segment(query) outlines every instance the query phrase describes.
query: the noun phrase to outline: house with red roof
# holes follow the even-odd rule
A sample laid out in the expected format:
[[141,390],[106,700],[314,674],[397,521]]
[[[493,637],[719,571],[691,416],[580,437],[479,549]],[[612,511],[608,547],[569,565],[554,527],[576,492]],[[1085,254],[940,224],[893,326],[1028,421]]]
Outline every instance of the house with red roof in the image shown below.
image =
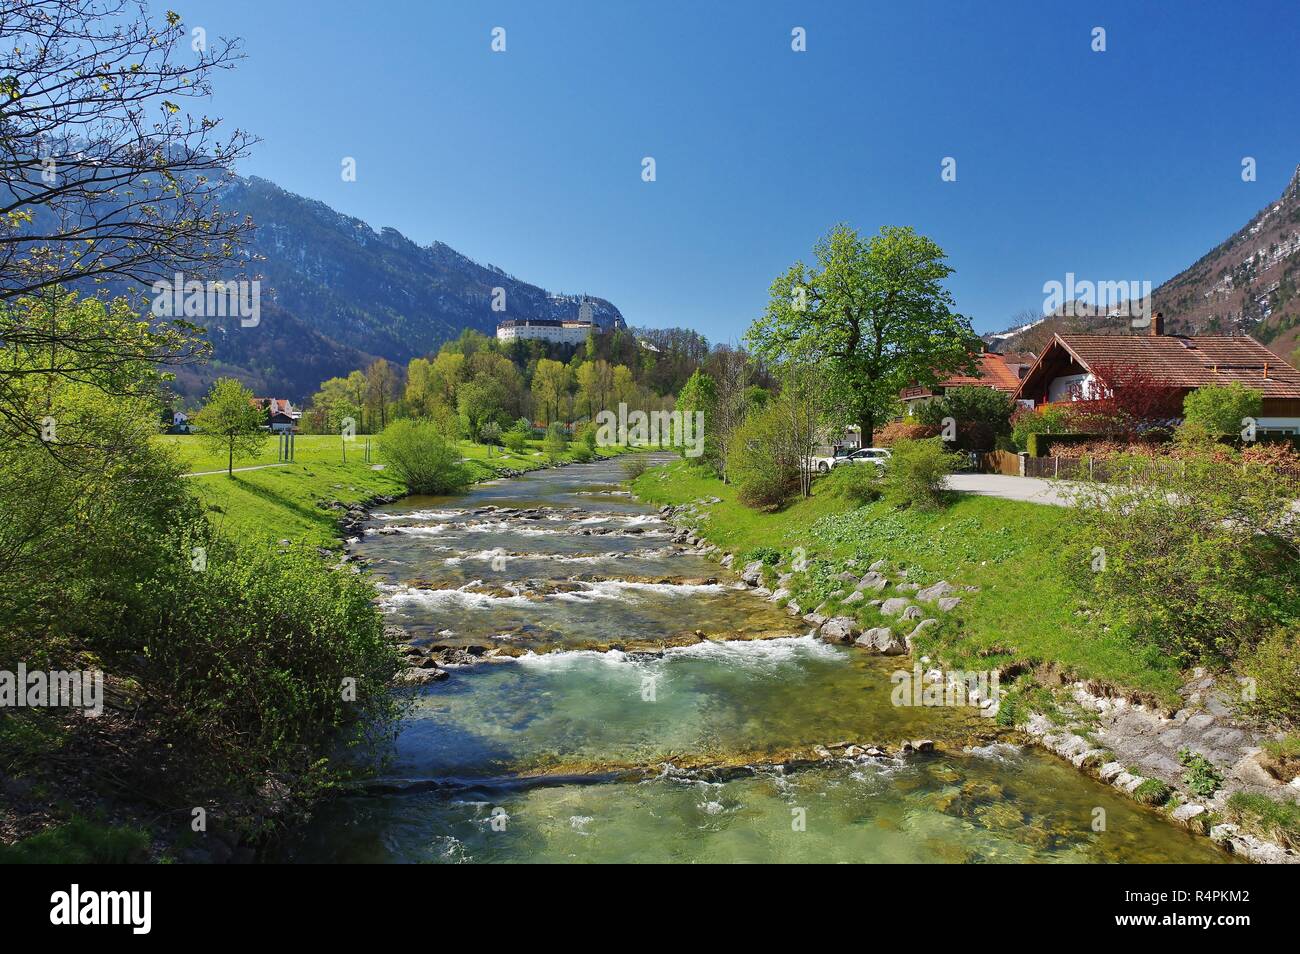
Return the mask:
[[252,404],[265,412],[267,416],[267,427],[272,433],[291,432],[296,432],[302,411],[296,410],[288,399],[260,398],[251,398]]
[[976,386],[989,387],[1007,394],[1014,394],[1020,386],[1019,370],[1024,367],[1023,355],[1021,361],[1014,369],[1007,361],[1004,355],[986,351],[977,356],[977,368],[974,374],[955,374],[947,376],[932,386],[915,385],[901,390],[899,396],[905,407],[907,416],[911,416],[917,406],[944,395],[948,390],[965,386]]
[[1181,391],[1180,398],[1204,384],[1227,385],[1236,381],[1263,394],[1263,415],[1256,423],[1257,433],[1300,434],[1300,373],[1255,339],[1245,336],[1188,336],[1164,334],[1163,315],[1155,313],[1147,335],[1057,334],[1018,384],[1016,399],[1037,406],[1098,397],[1094,369],[1122,368],[1137,372],[1145,379]]

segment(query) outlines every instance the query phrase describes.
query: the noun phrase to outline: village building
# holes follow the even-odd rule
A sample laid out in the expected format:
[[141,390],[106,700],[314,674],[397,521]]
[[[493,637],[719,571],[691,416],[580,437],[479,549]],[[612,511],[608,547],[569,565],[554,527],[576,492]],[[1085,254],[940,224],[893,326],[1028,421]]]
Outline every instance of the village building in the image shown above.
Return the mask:
[[1257,434],[1300,434],[1300,373],[1255,339],[1245,336],[1188,336],[1164,334],[1163,315],[1155,313],[1147,335],[1056,334],[1014,392],[1017,400],[1035,407],[1098,397],[1094,369],[1123,368],[1140,373],[1145,379],[1181,392],[1181,397],[1202,385],[1228,385],[1235,382],[1263,393],[1263,413],[1256,423]]
[[992,352],[985,352],[976,356],[978,365],[974,374],[963,373],[948,375],[932,386],[914,385],[901,390],[899,396],[904,405],[906,415],[911,417],[919,406],[942,396],[950,390],[967,386],[989,387],[1007,394],[1014,394],[1020,385],[1020,368],[1024,366],[1023,355],[1018,355],[1021,360],[1014,369],[1008,365],[1005,355]]

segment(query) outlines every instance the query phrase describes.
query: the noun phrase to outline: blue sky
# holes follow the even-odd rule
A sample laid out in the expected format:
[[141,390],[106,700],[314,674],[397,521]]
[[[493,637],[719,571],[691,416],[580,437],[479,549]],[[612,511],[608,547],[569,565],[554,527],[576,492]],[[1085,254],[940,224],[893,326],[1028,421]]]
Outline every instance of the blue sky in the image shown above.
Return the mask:
[[[248,59],[235,73],[219,77],[213,111],[265,140],[242,169],[424,244],[437,240],[551,290],[607,296],[632,324],[689,326],[716,340],[737,340],[764,306],[770,281],[837,221],[871,232],[886,224],[913,225],[948,251],[957,305],[982,332],[1006,327],[1014,313],[1042,306],[1044,283],[1074,272],[1079,279],[1162,281],[1197,259],[1279,194],[1300,161],[1300,85],[1295,82],[1300,5],[1293,0],[1207,3],[708,2],[535,0],[520,3],[171,0],[188,25],[244,38]],[[491,29],[506,28],[506,53],[491,52]],[[791,51],[791,29],[806,28],[807,52]],[[656,158],[657,182],[640,179],[644,156]],[[341,181],[344,156],[357,159],[357,181]],[[956,158],[957,181],[940,180],[944,157]],[[1245,156],[1257,160],[1257,182],[1241,181]],[[1106,52],[1090,49],[1096,26],[1106,28]]]

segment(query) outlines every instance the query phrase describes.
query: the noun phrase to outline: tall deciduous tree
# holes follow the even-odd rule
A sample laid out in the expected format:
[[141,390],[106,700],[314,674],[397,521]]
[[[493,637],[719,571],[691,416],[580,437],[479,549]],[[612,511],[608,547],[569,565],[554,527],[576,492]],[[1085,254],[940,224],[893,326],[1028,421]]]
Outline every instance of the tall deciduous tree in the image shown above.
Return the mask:
[[759,357],[777,366],[792,361],[815,366],[822,371],[827,391],[869,442],[873,429],[896,401],[899,390],[913,382],[932,384],[953,371],[975,371],[973,355],[981,346],[966,317],[954,312],[954,300],[942,283],[952,272],[939,245],[905,227],[885,226],[878,235],[864,241],[850,226],[838,225],[815,245],[816,268],[798,261],[772,283],[766,313],[749,328],[746,340]]
[[266,435],[262,428],[266,418],[265,412],[254,404],[252,392],[234,378],[219,378],[211,386],[204,405],[195,417],[203,441],[216,452],[225,451],[228,456],[228,476],[233,476],[233,464],[236,457],[243,457],[255,455],[265,443]]

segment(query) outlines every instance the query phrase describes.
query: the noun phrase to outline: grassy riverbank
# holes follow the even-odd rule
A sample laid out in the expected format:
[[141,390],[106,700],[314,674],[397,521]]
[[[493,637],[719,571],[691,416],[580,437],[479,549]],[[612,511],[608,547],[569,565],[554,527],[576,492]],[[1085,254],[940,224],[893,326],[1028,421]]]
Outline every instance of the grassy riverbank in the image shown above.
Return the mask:
[[[295,444],[295,462],[278,466],[277,457],[278,440],[269,436],[259,454],[238,462],[235,467],[263,467],[233,474],[204,472],[224,468],[225,458],[208,450],[197,436],[166,435],[157,439],[177,456],[189,472],[203,474],[187,478],[219,531],[242,538],[261,537],[331,547],[339,545],[336,522],[339,513],[318,506],[319,502],[357,503],[378,495],[404,494],[403,484],[384,468],[377,440],[372,439],[372,461],[364,460],[365,436],[345,445],[337,435],[298,435]],[[541,451],[541,441],[531,441],[522,453],[461,441],[461,452],[476,481],[491,478],[506,470],[532,470],[549,466],[549,460]],[[597,453],[607,457],[622,451],[613,448],[599,448]],[[561,459],[573,460],[571,452]]]
[[[780,552],[784,568],[794,548],[804,548],[812,568],[800,585],[814,594],[851,559],[870,562],[881,558],[910,571],[913,579],[924,584],[940,580],[981,588],[963,595],[962,604],[919,640],[922,650],[954,667],[976,670],[1020,664],[1053,664],[1072,675],[1150,694],[1165,702],[1175,702],[1181,673],[1160,654],[1099,629],[1078,611],[1079,601],[1056,557],[1070,531],[1068,510],[983,496],[960,496],[948,508],[934,512],[898,511],[880,501],[860,507],[829,492],[825,481],[816,482],[812,498],[798,500],[777,513],[761,513],[739,504],[734,489],[684,461],[648,471],[634,483],[634,491],[645,501],[661,504],[685,504],[720,498],[719,504],[698,503],[696,525],[701,535],[744,560],[763,555],[766,547]],[[877,614],[869,608],[857,610],[870,625],[881,625]]]

